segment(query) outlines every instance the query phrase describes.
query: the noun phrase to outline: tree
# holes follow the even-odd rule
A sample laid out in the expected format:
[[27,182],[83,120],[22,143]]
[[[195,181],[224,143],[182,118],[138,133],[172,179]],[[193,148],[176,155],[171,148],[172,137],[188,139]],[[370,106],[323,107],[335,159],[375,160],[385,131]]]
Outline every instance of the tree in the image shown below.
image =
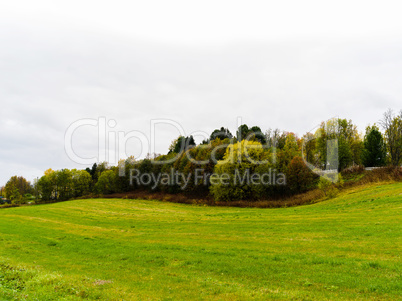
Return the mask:
[[194,139],[192,135],[188,137],[180,136],[171,143],[168,154],[173,153],[179,154],[180,153],[196,145]]
[[353,164],[353,156],[351,148],[346,137],[342,136],[341,135],[338,139],[338,154],[339,162],[338,169],[339,171],[344,169],[348,167]]
[[27,181],[24,177],[12,176],[6,184],[4,188],[5,193],[7,198],[11,200],[14,200],[21,199],[23,195],[34,192],[33,191],[33,189],[29,181]]
[[100,163],[96,166],[95,175],[95,182],[98,181],[99,178],[102,173],[106,170],[108,170],[109,167],[107,162],[105,161]]
[[73,191],[72,196],[75,197],[79,197],[88,194],[90,191],[92,179],[91,175],[85,170],[78,170],[74,169],[71,171],[72,191]]
[[119,160],[117,167],[114,170],[116,174],[116,184],[117,188],[116,188],[118,192],[127,192],[135,188],[135,184],[134,182],[130,183],[130,171],[134,169],[137,163],[134,157],[135,156],[131,156],[124,160],[123,159]]
[[311,133],[309,132],[304,135],[302,139],[303,151],[303,157],[310,165],[315,167],[319,166],[319,155],[317,151],[316,141],[315,136]]
[[394,116],[393,110],[389,109],[386,113],[385,111],[383,118],[380,123],[383,128],[385,132],[385,136],[391,165],[395,166],[399,166],[402,160],[402,109],[398,116]]
[[178,191],[184,191],[188,193],[207,196],[209,189],[209,177],[213,172],[215,164],[225,156],[226,149],[232,141],[228,138],[221,140],[220,138],[216,138],[205,145],[199,145],[184,152],[179,157],[173,164],[174,169],[181,173],[189,176],[189,180],[183,188],[183,184]]
[[364,139],[364,148],[362,154],[362,162],[364,166],[369,167],[367,166],[373,167],[384,166],[386,162],[386,146],[382,135],[377,126],[373,125],[366,128],[366,133]]
[[233,136],[229,130],[229,129],[222,127],[220,129],[216,129],[211,133],[210,138],[209,140],[212,141],[218,138],[221,140],[223,140],[227,138],[232,139],[233,137]]
[[94,163],[92,166],[92,168],[86,168],[86,170],[91,176],[94,181],[98,179],[96,177],[97,163]]
[[63,169],[55,172],[57,191],[58,189],[57,199],[66,200],[72,197],[73,184],[72,181],[72,174],[70,170],[68,169]]
[[286,141],[287,133],[283,131],[281,132],[278,128],[274,130],[272,130],[271,128],[267,130],[265,134],[265,138],[268,145],[268,146],[273,147],[280,149],[282,149],[284,146]]
[[214,174],[211,178],[211,185],[210,190],[215,199],[219,201],[227,201],[251,199],[255,199],[259,197],[264,190],[259,183],[254,183],[249,179],[254,175],[258,175],[258,168],[264,165],[263,161],[268,161],[269,155],[269,151],[263,148],[260,142],[254,141],[249,141],[243,140],[227,147],[223,160],[218,162],[214,169]]
[[58,194],[57,177],[56,172],[50,168],[44,172],[44,176],[39,180],[38,185],[39,185],[42,197],[45,200],[56,199],[58,198]]
[[111,170],[105,170],[107,171],[103,171],[99,177],[98,181],[95,186],[95,190],[100,194],[109,194],[115,192],[116,188],[116,174]]
[[246,139],[247,136],[249,132],[249,129],[247,125],[245,124],[239,126],[237,131],[236,134],[237,140],[240,142]]
[[47,201],[53,198],[54,197],[53,193],[54,189],[54,186],[50,177],[50,176],[45,174],[38,180],[37,184],[38,194],[40,195],[41,199]]
[[361,163],[361,153],[363,148],[363,144],[357,129],[357,126],[353,124],[351,120],[342,119],[338,119],[338,128],[339,134],[338,138],[339,146],[339,170],[346,168],[351,165]]
[[288,132],[286,132],[285,141],[283,146],[281,149],[277,148],[274,148],[275,153],[273,154],[275,162],[276,162],[275,166],[280,172],[287,173],[287,170],[290,163],[295,156],[301,155],[301,153],[299,147],[299,141],[297,137],[294,133]]
[[243,140],[257,141],[261,143],[261,144],[265,144],[267,142],[266,137],[258,126],[254,126],[250,128],[245,124],[241,125],[240,125],[236,133],[237,139],[240,143]]
[[51,169],[47,169],[41,178],[37,181],[36,185],[37,189],[37,193],[40,195],[43,200],[66,200],[74,196],[73,178],[74,172],[68,169],[64,169],[55,171]]
[[262,132],[261,128],[257,126],[254,126],[250,128],[248,135],[249,137],[250,135],[249,140],[257,141],[261,143],[262,144],[266,144],[267,141],[265,136]]
[[359,164],[361,159],[361,153],[363,146],[356,126],[352,124],[352,120],[340,119],[332,119],[325,122],[323,122],[315,134],[316,138],[316,151],[319,157],[320,167],[324,169],[335,169],[342,170],[353,164]]

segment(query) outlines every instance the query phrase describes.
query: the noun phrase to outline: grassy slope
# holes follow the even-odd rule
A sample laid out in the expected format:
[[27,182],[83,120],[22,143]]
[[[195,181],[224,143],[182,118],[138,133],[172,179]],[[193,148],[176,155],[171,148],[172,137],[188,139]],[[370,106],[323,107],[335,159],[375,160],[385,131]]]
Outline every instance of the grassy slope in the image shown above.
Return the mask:
[[188,299],[240,300],[247,299],[361,299],[401,300],[401,225],[402,183],[361,188],[345,192],[338,198],[309,206],[275,209],[255,209],[204,207],[150,201],[97,199],[72,201],[48,205],[5,209],[0,211],[0,297],[7,298],[50,300],[96,299],[134,300],[155,299],[169,300]]

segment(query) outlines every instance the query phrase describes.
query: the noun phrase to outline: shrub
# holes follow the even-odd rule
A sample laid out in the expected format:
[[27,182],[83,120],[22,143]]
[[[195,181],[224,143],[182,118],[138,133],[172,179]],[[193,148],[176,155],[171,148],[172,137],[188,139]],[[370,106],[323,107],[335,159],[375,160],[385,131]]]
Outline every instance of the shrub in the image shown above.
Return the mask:
[[337,196],[339,192],[338,188],[342,187],[344,182],[342,177],[340,173],[336,175],[333,176],[337,176],[337,180],[334,184],[327,175],[321,177],[318,184],[318,188],[323,192],[325,196],[329,198],[333,198]]
[[364,166],[360,165],[354,165],[342,170],[342,174],[344,175],[355,174],[359,174],[364,173],[365,169]]
[[331,186],[332,186],[332,182],[325,176],[321,176],[319,181],[318,186],[319,189],[323,192],[326,197],[328,192],[328,191]]
[[302,158],[297,156],[292,159],[289,165],[287,171],[287,182],[292,193],[299,193],[304,192],[312,188],[316,185],[316,180],[317,176],[306,166]]
[[328,189],[326,195],[329,199],[333,198],[337,196],[339,192],[338,188],[334,187],[336,186],[331,185]]
[[342,188],[344,185],[344,180],[340,172],[338,175],[338,180],[336,184],[336,185],[338,188]]

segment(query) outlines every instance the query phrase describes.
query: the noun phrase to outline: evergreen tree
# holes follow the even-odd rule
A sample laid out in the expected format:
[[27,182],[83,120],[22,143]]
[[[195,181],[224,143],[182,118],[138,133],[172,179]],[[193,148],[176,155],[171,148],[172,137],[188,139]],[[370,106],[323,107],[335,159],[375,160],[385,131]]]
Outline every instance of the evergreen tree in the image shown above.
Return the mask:
[[364,139],[364,147],[362,155],[362,161],[365,166],[375,167],[380,166],[384,166],[386,162],[386,146],[382,135],[377,126],[373,125],[366,128],[366,133]]

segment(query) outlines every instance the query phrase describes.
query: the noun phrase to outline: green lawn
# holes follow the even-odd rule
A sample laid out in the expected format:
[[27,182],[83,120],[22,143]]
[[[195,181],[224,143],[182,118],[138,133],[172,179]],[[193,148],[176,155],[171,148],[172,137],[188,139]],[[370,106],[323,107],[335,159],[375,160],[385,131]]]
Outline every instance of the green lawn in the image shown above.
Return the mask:
[[274,209],[227,208],[185,205],[152,201],[109,199],[78,200],[46,205],[0,209],[0,299],[35,300],[66,300],[89,299],[116,300],[264,300],[268,299],[289,300],[340,300],[345,299],[402,300],[401,243],[402,183],[356,189],[345,192],[338,198],[308,206]]

